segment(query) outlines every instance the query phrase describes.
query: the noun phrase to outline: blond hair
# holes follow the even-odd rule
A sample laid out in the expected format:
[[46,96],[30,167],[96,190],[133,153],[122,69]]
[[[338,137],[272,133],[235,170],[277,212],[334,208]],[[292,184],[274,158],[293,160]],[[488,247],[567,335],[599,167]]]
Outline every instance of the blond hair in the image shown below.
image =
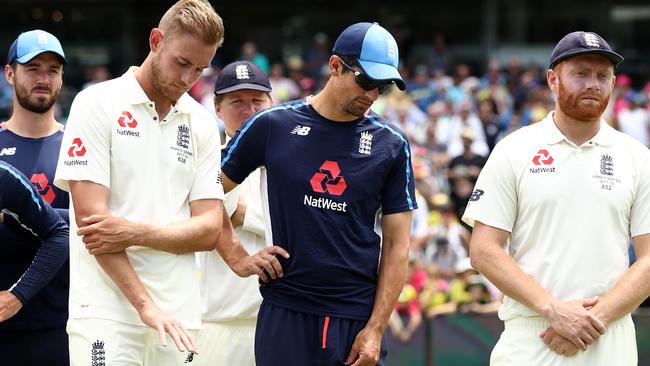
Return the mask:
[[193,35],[201,39],[206,44],[216,44],[218,48],[223,43],[224,37],[224,26],[222,20],[210,3],[206,0],[179,0],[165,13],[161,19],[158,27],[162,30],[170,37],[176,34],[184,33]]

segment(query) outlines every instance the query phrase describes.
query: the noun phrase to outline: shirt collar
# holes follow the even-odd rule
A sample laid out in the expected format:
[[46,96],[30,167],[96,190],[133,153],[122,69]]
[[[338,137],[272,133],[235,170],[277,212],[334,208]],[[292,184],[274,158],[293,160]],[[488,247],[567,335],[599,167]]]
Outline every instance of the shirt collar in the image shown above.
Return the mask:
[[[140,68],[136,66],[132,66],[127,71],[122,77],[123,77],[127,85],[126,89],[127,99],[130,104],[135,105],[147,103],[151,103],[152,102],[146,94],[137,80],[134,72]],[[186,93],[184,93],[172,108],[172,112],[178,110],[180,113],[187,114],[191,113],[191,97]]]
[[[544,123],[544,128],[546,135],[545,141],[549,144],[555,144],[564,140],[569,141],[557,127],[553,119],[554,111],[551,111],[540,123]],[[604,146],[611,146],[613,141],[614,129],[602,118],[601,118],[599,130],[593,138],[588,141]]]

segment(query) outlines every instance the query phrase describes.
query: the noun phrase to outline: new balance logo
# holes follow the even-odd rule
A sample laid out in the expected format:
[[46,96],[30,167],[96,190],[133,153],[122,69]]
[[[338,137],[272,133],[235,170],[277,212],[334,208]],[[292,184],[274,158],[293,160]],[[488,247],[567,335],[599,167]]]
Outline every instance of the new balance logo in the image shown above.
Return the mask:
[[484,191],[479,189],[475,189],[471,194],[469,198],[469,201],[474,202],[474,201],[478,201],[484,193]]
[[2,148],[0,151],[0,156],[10,156],[15,155],[16,149],[16,147],[11,147],[7,148]]
[[300,125],[296,125],[292,131],[291,130],[291,134],[300,135],[300,136],[304,136],[308,135],[311,128],[311,127],[304,126]]
[[359,153],[369,155],[371,154],[371,151],[373,135],[371,133],[367,132],[362,132],[361,135],[359,143],[359,150],[358,148]]
[[189,353],[186,358],[184,362],[185,364],[190,363],[193,361],[194,357],[194,353]]

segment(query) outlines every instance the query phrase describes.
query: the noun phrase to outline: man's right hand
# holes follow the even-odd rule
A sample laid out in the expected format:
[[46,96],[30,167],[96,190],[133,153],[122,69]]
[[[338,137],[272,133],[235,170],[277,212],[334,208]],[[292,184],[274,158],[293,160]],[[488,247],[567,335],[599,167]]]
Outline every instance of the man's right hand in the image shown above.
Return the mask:
[[597,303],[599,297],[595,297],[590,299],[581,299],[570,301],[556,301],[551,304],[547,313],[545,316],[550,323],[550,325],[557,333],[570,341],[583,351],[596,340],[605,332],[605,325],[591,313],[587,310]]
[[180,352],[184,352],[186,350],[192,353],[198,354],[198,352],[192,337],[178,320],[169,315],[152,302],[149,302],[141,307],[138,311],[140,318],[144,324],[158,331],[161,344],[166,347],[167,346],[166,333],[172,338],[177,347]]
[[278,246],[273,246],[262,249],[254,255],[250,255],[245,257],[233,264],[232,269],[239,277],[246,277],[257,274],[262,282],[267,283],[272,279],[276,279],[283,276],[283,269],[275,255],[280,255],[285,258],[289,258],[289,252]]
[[9,291],[0,291],[0,322],[7,320],[13,316],[21,309],[23,304],[21,302],[14,294]]

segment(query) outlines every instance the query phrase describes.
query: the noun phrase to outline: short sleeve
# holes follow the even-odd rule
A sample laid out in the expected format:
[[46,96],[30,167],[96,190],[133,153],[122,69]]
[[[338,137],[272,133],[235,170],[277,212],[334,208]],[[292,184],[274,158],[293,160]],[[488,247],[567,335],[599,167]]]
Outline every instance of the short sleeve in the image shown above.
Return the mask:
[[389,214],[413,210],[417,208],[413,171],[410,156],[410,148],[406,140],[402,138],[402,140],[397,151],[396,157],[392,161],[392,165],[384,185],[381,191],[381,196],[382,214]]
[[473,228],[475,221],[507,231],[511,233],[515,221],[517,206],[516,181],[512,162],[509,158],[506,150],[502,144],[495,147],[483,169],[482,169],[470,198],[462,220]]
[[[630,229],[630,233],[632,237],[650,233],[650,158],[646,158],[641,166],[639,175],[637,178],[637,185],[635,197],[631,210]],[[649,156],[650,154],[644,151],[644,155]]]
[[110,188],[110,159],[111,137],[110,123],[104,115],[98,99],[92,94],[87,91],[82,91],[77,95],[72,104],[70,113],[66,126],[60,150],[54,183],[58,187],[69,192],[69,181],[75,181],[88,180]]
[[244,123],[229,142],[227,146],[222,152],[222,160],[221,167],[224,174],[235,183],[239,184],[253,171],[260,166],[264,165],[267,145],[269,138],[269,128],[272,108],[260,112]]
[[204,199],[224,199],[224,193],[220,171],[220,150],[221,144],[219,132],[216,123],[209,123],[209,129],[205,136],[199,136],[201,142],[197,149],[197,162],[196,173],[189,196],[189,201]]

